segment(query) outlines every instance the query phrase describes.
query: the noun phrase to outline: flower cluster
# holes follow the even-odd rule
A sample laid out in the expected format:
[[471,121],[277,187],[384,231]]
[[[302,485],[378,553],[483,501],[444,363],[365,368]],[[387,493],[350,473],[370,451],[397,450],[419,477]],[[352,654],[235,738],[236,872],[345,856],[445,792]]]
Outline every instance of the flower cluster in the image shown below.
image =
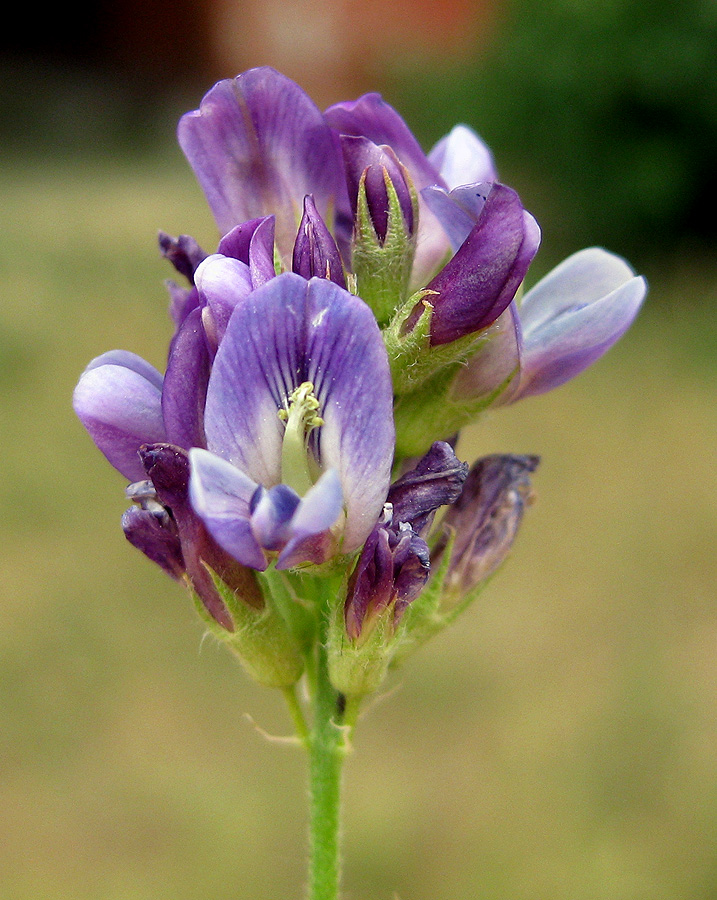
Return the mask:
[[468,468],[454,453],[456,434],[483,410],[552,389],[582,371],[608,349],[633,322],[647,287],[623,260],[597,247],[577,252],[521,297],[521,286],[540,243],[540,230],[514,190],[499,182],[490,151],[472,130],[458,125],[426,155],[398,113],[375,93],[320,111],[297,85],[271,68],[258,68],[217,84],[179,124],[179,142],[208,200],[221,234],[215,253],[206,254],[191,237],[160,234],[160,249],[186,283],[169,285],[174,329],[164,375],[133,353],[112,350],[89,363],[73,394],[76,413],[108,461],[129,481],[123,527],[128,540],[172,576],[187,582],[207,623],[234,648],[250,672],[261,682],[285,687],[300,678],[321,615],[329,619],[330,670],[335,688],[351,696],[375,690],[389,665],[444,625],[477,591],[505,557],[520,524],[537,458],[494,455]]

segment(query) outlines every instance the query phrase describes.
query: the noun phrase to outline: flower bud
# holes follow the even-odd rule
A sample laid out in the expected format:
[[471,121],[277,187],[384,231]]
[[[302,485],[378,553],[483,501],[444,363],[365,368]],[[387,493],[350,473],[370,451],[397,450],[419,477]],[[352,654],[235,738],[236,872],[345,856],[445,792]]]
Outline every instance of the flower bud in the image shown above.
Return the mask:
[[[487,580],[505,559],[513,544],[526,506],[533,499],[530,476],[540,463],[538,456],[491,455],[478,460],[471,469],[458,499],[449,507],[443,520],[444,535],[433,557],[438,564],[444,552],[451,552],[443,585],[444,598],[463,599]],[[449,534],[455,535],[448,551]]]
[[317,210],[312,195],[307,195],[304,200],[304,210],[293,251],[293,271],[307,279],[315,276],[328,279],[345,289],[346,285],[341,257],[335,241]]
[[342,135],[341,139],[344,155],[349,193],[354,213],[354,229],[352,255],[352,263],[359,294],[372,308],[380,324],[385,324],[405,298],[415,251],[415,240],[418,212],[418,201],[408,172],[389,146],[378,146],[365,138]]
[[428,579],[430,570],[429,549],[423,536],[429,531],[436,509],[457,499],[467,472],[467,466],[457,460],[449,443],[437,442],[413,468],[402,476],[391,486],[381,519],[368,538],[348,583],[343,618],[336,616],[330,628],[329,649],[329,668],[332,681],[337,690],[348,695],[360,695],[376,690],[401,642],[400,623],[405,612],[421,593]]

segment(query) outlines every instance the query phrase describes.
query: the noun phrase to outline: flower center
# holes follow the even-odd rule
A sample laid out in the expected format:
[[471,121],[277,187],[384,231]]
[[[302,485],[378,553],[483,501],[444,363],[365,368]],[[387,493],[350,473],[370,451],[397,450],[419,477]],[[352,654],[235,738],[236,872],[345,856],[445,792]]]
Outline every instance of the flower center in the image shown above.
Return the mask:
[[324,420],[319,415],[320,404],[314,393],[314,385],[310,382],[303,382],[288,398],[288,409],[278,409],[278,417],[286,423],[282,447],[281,469],[283,483],[289,486],[302,496],[312,487],[314,480],[311,475],[308,445],[308,436],[313,429],[324,424]]

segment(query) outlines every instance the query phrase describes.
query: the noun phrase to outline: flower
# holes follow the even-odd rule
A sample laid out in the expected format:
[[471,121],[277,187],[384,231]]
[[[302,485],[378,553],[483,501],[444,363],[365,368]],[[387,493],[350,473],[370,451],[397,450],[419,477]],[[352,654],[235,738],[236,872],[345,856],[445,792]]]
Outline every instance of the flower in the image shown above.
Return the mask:
[[499,406],[554,389],[577,375],[598,359],[614,345],[634,321],[647,293],[646,279],[636,274],[625,260],[601,248],[593,247],[576,252],[554,269],[525,294],[521,304],[511,303],[494,326],[490,338],[457,376],[451,390],[453,397],[479,397],[494,392],[500,384],[510,381],[494,402]]
[[380,614],[388,613],[391,617],[391,625],[395,628],[407,606],[417,597],[428,579],[430,568],[430,553],[426,538],[437,509],[455,501],[460,495],[469,467],[457,459],[451,446],[445,442],[436,442],[417,464],[390,486],[382,515],[365,544],[360,558],[351,576],[345,608],[346,633],[354,640],[364,639]]
[[540,245],[541,231],[515,191],[500,181],[491,152],[473,130],[459,124],[426,154],[398,112],[374,92],[320,111],[298,85],[269,67],[260,67],[216,84],[178,124],[178,140],[205,193],[220,233],[216,251],[207,254],[190,236],[159,234],[160,251],[187,284],[168,283],[174,329],[164,374],[131,352],[114,350],[91,361],[74,390],[75,411],[100,450],[127,480],[131,505],[121,520],[126,538],[172,577],[186,581],[200,600],[211,627],[220,626],[255,677],[274,686],[292,685],[303,669],[305,649],[318,632],[295,603],[276,598],[312,578],[324,578],[336,593],[327,612],[329,667],[335,688],[356,696],[376,688],[390,663],[449,621],[440,608],[460,596],[471,597],[503,560],[520,525],[538,457],[505,455],[483,458],[469,470],[453,451],[459,431],[485,409],[551,390],[578,374],[610,348],[634,320],[646,294],[646,283],[625,261],[601,248],[584,249],[566,260],[522,296],[525,278]]
[[[277,553],[277,568],[290,568],[305,563],[321,564],[338,553],[349,554],[360,548],[376,522],[386,496],[393,455],[392,393],[387,357],[376,321],[364,302],[327,280],[288,273],[275,277],[236,306],[215,358],[209,382],[205,413],[207,448],[191,450],[190,496],[194,508],[220,546],[245,565],[262,570],[268,566],[268,553]],[[217,257],[205,262],[205,280],[211,281],[210,301],[234,290],[233,261]]]

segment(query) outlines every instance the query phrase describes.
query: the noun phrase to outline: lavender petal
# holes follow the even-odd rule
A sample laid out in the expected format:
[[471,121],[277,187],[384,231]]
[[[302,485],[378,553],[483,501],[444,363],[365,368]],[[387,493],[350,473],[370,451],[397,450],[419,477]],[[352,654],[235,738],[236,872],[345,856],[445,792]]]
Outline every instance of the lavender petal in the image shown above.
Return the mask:
[[624,260],[600,248],[588,248],[569,257],[525,295],[520,313],[525,345],[519,386],[511,399],[542,393],[557,387],[578,374],[599,358],[624,334],[638,313],[647,292],[646,279],[636,275]]
[[194,448],[189,453],[191,469],[189,484],[189,496],[192,507],[203,522],[212,536],[222,548],[241,564],[262,571],[266,568],[267,562],[263,552],[252,532],[250,502],[258,486],[248,476],[226,461],[205,450]]
[[431,341],[434,346],[447,343],[470,333],[484,329],[495,321],[510,303],[522,281],[539,245],[539,230],[533,218],[524,211],[517,194],[511,189],[496,183],[490,192],[476,224],[466,240],[452,259],[428,286],[430,290],[437,292],[438,296],[431,299],[434,309],[431,325]]
[[465,185],[483,182],[494,182],[498,179],[492,152],[473,130],[464,125],[457,125],[435,145],[428,155],[429,161],[440,174],[449,190]]
[[225,234],[240,222],[271,214],[275,214],[277,243],[285,259],[289,258],[303,199],[306,194],[313,193],[321,216],[326,217],[330,209],[344,209],[347,203],[341,158],[335,137],[312,101],[294,82],[269,67],[259,67],[245,72],[234,79],[221,81],[207,93],[198,109],[183,116],[178,127],[179,142],[204,191],[221,232]]
[[[162,376],[139,357],[118,350],[92,361],[80,378],[73,395],[74,410],[97,446],[113,466],[130,481],[142,480],[146,475],[136,452],[143,443],[165,440],[165,429],[161,407],[161,390]],[[125,364],[117,364],[121,358]]]

